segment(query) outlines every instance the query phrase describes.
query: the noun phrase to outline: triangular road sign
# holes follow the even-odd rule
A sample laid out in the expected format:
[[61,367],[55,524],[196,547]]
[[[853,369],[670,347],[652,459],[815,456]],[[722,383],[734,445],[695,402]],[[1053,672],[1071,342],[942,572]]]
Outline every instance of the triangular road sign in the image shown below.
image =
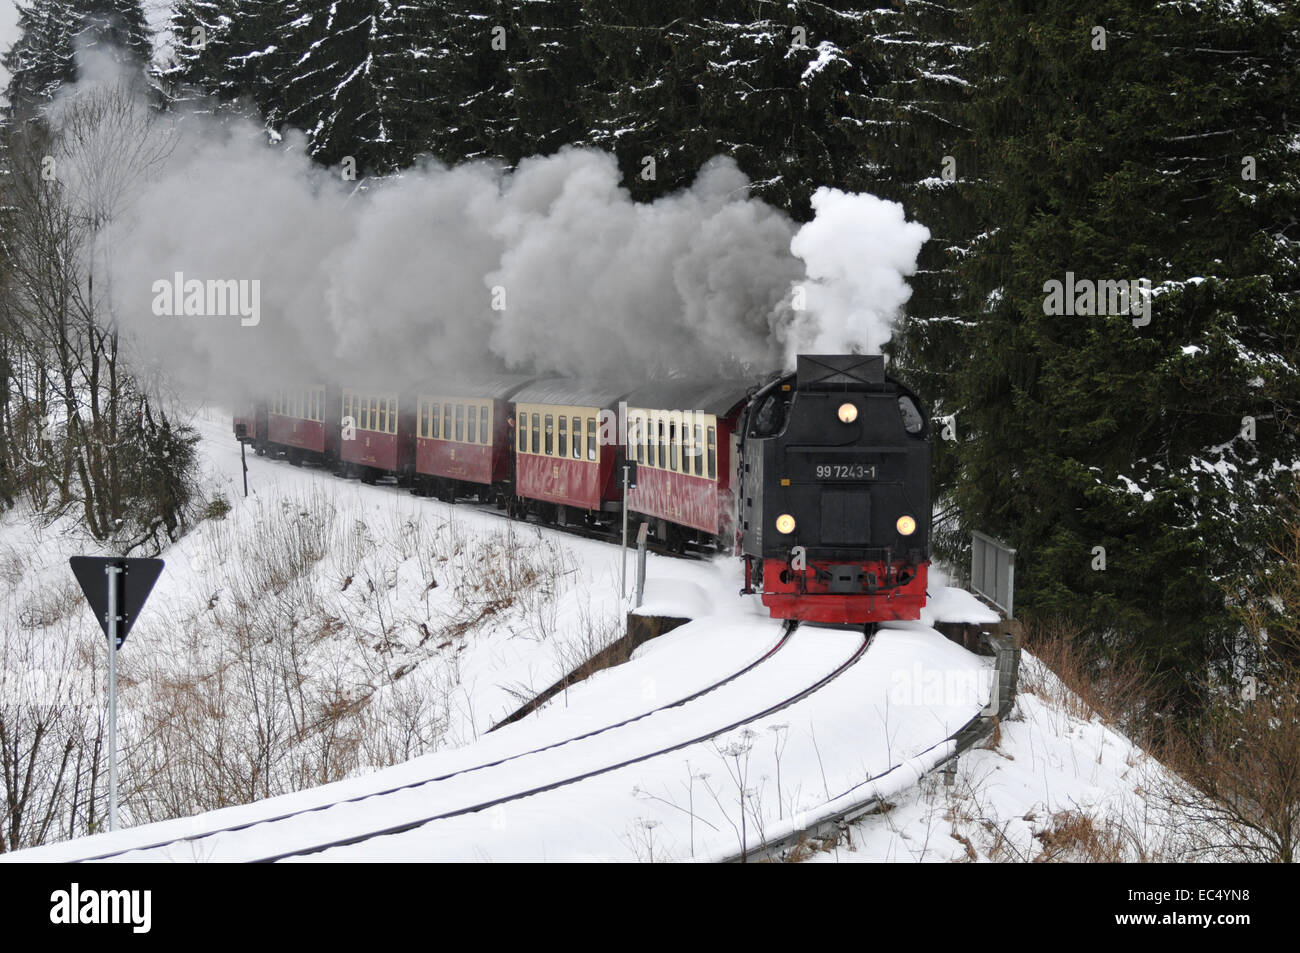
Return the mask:
[[[117,647],[120,648],[139,614],[164,566],[164,561],[160,559],[105,557],[70,557],[70,565],[106,636],[108,635],[108,587],[110,578],[115,578],[118,584],[117,605]],[[119,567],[120,572],[113,574],[106,572],[109,566]]]

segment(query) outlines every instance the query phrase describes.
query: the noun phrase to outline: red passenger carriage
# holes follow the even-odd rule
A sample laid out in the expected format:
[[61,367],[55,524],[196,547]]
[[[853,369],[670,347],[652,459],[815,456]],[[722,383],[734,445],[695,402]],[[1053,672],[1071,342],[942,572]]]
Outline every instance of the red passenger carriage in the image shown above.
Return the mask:
[[627,454],[638,462],[636,487],[629,490],[626,502],[630,511],[652,517],[655,535],[679,550],[692,534],[700,543],[713,543],[726,553],[734,550],[735,427],[753,384],[742,381],[669,381],[648,385],[627,397]]
[[535,512],[546,522],[568,523],[579,514],[588,522],[601,521],[602,515],[620,513],[622,490],[614,471],[622,453],[617,424],[618,403],[626,396],[628,387],[619,383],[563,380],[543,380],[526,385],[514,394],[516,420],[515,491],[525,510]]
[[512,405],[508,399],[533,378],[513,376],[484,377],[474,382],[442,383],[418,397],[415,468],[418,488],[452,502],[459,493],[476,493],[483,499],[509,497],[512,477]]
[[240,443],[252,445],[258,454],[264,454],[266,449],[268,421],[267,403],[260,401],[252,401],[243,406],[233,419],[233,431]]
[[299,465],[305,460],[327,464],[336,463],[338,458],[338,418],[339,394],[336,389],[318,385],[305,388],[281,390],[274,393],[267,404],[267,444],[272,451],[284,453],[291,463]]
[[341,459],[366,482],[374,483],[382,475],[394,475],[400,483],[408,481],[414,475],[414,399],[395,392],[381,392],[357,389],[343,389],[340,435]]

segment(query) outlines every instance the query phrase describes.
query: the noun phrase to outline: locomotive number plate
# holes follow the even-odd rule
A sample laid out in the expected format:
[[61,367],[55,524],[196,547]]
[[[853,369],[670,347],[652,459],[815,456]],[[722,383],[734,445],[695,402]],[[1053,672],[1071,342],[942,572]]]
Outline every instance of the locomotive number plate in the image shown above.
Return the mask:
[[854,481],[874,480],[876,476],[876,466],[872,464],[817,464],[814,468],[815,479],[833,481],[837,480]]

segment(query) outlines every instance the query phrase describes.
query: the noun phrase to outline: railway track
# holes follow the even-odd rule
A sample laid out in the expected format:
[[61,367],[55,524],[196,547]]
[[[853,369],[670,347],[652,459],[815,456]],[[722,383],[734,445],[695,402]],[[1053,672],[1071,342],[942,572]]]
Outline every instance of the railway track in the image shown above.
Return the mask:
[[[188,848],[201,855],[205,840],[259,828],[255,835],[242,842],[213,843],[207,859],[252,862],[274,862],[413,830],[433,822],[489,809],[501,804],[571,785],[702,742],[776,712],[811,695],[855,665],[870,645],[874,632],[865,632],[848,648],[838,638],[833,660],[828,658],[825,644],[809,644],[806,658],[792,660],[791,666],[817,667],[816,676],[797,690],[751,710],[752,693],[744,677],[794,642],[795,627],[792,623],[782,633],[781,640],[759,659],[710,688],[616,725],[494,763],[355,798],[178,838],[85,857],[81,860],[145,859],[144,851]],[[743,715],[722,714],[706,731],[691,730],[667,744],[651,743],[648,749],[636,750],[637,742],[653,736],[650,730],[639,736],[635,723],[659,712],[671,719],[668,709],[683,711],[712,694],[729,694],[713,704],[721,712],[741,707]],[[379,800],[379,811],[373,803],[364,814],[348,816],[356,802]],[[631,737],[604,739],[598,745],[585,743],[621,729]],[[534,784],[520,779],[539,768],[542,776]],[[322,815],[333,808],[345,811],[343,815],[325,819]],[[428,796],[415,797],[415,788],[428,788]],[[568,747],[561,761],[553,760],[561,747]],[[528,759],[547,759],[531,766],[520,763]],[[375,816],[393,820],[375,827]],[[442,806],[430,809],[428,801],[443,800]],[[609,758],[610,751],[626,752],[626,756]],[[471,780],[469,775],[485,771],[490,774]],[[688,723],[691,715],[677,715]],[[167,859],[181,859],[173,852]]]
[[470,805],[369,831],[259,858],[252,862],[269,863],[317,853],[334,848],[351,846],[380,837],[401,834],[432,823],[486,810],[505,803],[555,790],[665,755],[716,737],[773,714],[811,695],[841,675],[860,660],[870,646],[876,628],[870,625],[864,632],[860,643],[848,658],[813,684],[763,709],[721,726],[648,752],[507,795],[480,801]]
[[[453,507],[467,506],[478,512],[515,523],[560,531],[569,535],[601,542],[621,544],[621,531],[614,529],[597,529],[578,523],[551,523],[518,518],[502,511],[497,504],[475,498],[472,503],[464,497],[449,501],[440,497],[430,497]],[[718,551],[699,547],[675,549],[658,540],[650,539],[647,543],[647,549],[656,554],[677,559],[704,561],[718,555]],[[419,496],[413,489],[401,486],[390,478],[365,485],[389,487]],[[304,469],[308,468],[331,475],[337,479],[354,479],[319,466],[289,463],[289,465]],[[629,526],[634,525],[635,519],[633,514],[629,514]],[[276,460],[287,459],[268,455],[265,459]]]
[[996,682],[987,708],[969,720],[949,736],[896,765],[854,784],[826,801],[820,810],[804,813],[804,818],[789,825],[789,829],[754,846],[717,858],[718,862],[741,863],[757,860],[784,860],[799,845],[836,836],[857,818],[885,808],[888,796],[914,785],[927,775],[954,762],[960,755],[991,735],[999,720],[1010,715],[1014,702],[1016,675],[1010,661],[1012,654],[1018,658],[1019,648],[1013,641],[998,637],[989,637],[990,646],[998,660],[998,670],[1010,670],[1010,684],[1001,686]]
[[[797,627],[797,622],[788,621],[783,625],[779,638],[757,658],[723,678],[685,696],[616,722],[531,749],[439,775],[306,808],[195,832],[182,836],[76,858],[74,862],[104,861],[143,851],[159,850],[184,844],[195,844],[220,835],[235,834],[262,825],[279,823],[319,813],[344,805],[355,804],[457,779],[551,752],[568,745],[582,742],[633,725],[654,715],[691,704],[732,684],[774,657],[789,645]],[[444,817],[467,813],[543,790],[561,786],[623,766],[619,764],[590,770],[583,775],[557,781],[541,788],[497,798],[490,803],[469,807],[411,823],[404,829]],[[664,752],[653,752],[626,762],[632,763]],[[390,832],[382,831],[361,836],[362,840]],[[867,639],[855,655],[853,661],[866,649]],[[319,851],[338,844],[330,843],[314,848]],[[730,726],[725,726],[706,736],[730,730]],[[291,851],[283,856],[314,851]],[[765,711],[751,717],[762,717]],[[695,743],[696,738],[682,744]],[[259,860],[275,860],[276,856]]]

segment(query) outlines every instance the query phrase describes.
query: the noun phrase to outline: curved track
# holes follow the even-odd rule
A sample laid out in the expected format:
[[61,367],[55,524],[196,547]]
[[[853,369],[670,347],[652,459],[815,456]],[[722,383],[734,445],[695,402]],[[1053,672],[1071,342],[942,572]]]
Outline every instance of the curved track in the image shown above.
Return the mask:
[[[499,804],[569,785],[706,740],[777,711],[812,694],[860,660],[872,640],[870,633],[848,641],[841,632],[833,638],[808,639],[790,663],[759,678],[762,663],[790,644],[794,626],[784,632],[780,643],[744,670],[694,696],[599,731],[496,762],[381,793],[372,794],[274,818],[169,840],[146,848],[137,847],[81,859],[183,859],[175,850],[190,850],[199,859],[269,862],[352,844],[417,828],[434,821],[484,810]],[[801,680],[797,691],[772,688],[793,678]],[[697,724],[713,715],[718,720],[702,733]],[[753,697],[765,689],[769,697],[754,707]],[[643,727],[637,724],[657,714],[658,719]],[[354,801],[370,801],[363,810]],[[162,851],[156,858],[144,851]]]
[[446,773],[310,807],[205,830],[183,836],[77,858],[73,862],[88,862],[108,860],[139,851],[155,850],[182,843],[195,842],[221,834],[235,833],[263,824],[279,822],[330,809],[345,804],[352,804],[444,781],[501,766],[520,759],[545,753],[569,744],[586,740],[633,724],[661,712],[687,705],[741,678],[775,655],[788,645],[798,623],[790,619],[784,624],[779,639],[759,657],[735,672],[688,695],[619,721],[528,750]]
[[777,712],[809,696],[842,674],[863,657],[869,647],[875,628],[869,628],[864,634],[860,643],[848,658],[813,684],[769,706],[730,723],[636,756],[511,794],[481,801],[470,805],[373,830],[263,857],[256,858],[254,862],[272,862],[316,853],[333,848],[349,846],[379,837],[403,833],[433,822],[489,809],[500,804],[554,790],[674,752],[733,730]]

